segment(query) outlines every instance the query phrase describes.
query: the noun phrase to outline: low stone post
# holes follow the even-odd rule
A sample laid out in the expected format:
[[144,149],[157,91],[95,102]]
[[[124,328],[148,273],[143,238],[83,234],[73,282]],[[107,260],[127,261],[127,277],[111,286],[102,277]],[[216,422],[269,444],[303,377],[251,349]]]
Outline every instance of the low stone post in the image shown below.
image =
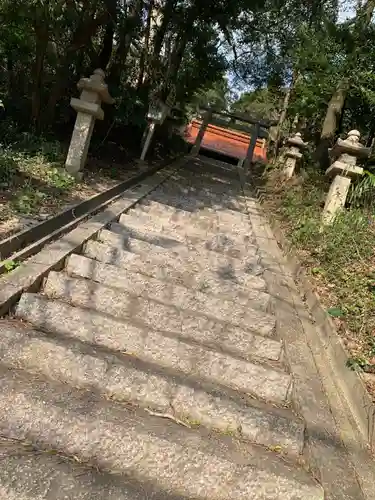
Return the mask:
[[301,133],[297,132],[294,136],[288,138],[286,142],[287,149],[285,151],[283,155],[284,164],[283,167],[283,173],[286,178],[290,178],[293,176],[298,159],[299,161],[302,157],[301,151],[308,145],[302,139]]
[[78,112],[77,116],[66,161],[65,165],[68,172],[72,175],[79,179],[82,178],[82,173],[86,160],[94,125],[96,119],[104,119],[104,113],[101,107],[101,103],[113,104],[114,100],[109,94],[107,86],[104,81],[105,75],[104,71],[100,69],[96,69],[90,78],[83,78],[78,82],[77,86],[81,93],[80,98],[72,98],[70,104]]
[[349,132],[348,136],[345,140],[339,139],[330,152],[330,157],[334,160],[331,166],[327,169],[326,174],[329,177],[334,177],[327,196],[322,216],[323,225],[332,223],[340,210],[344,208],[351,181],[353,179],[363,174],[363,168],[356,166],[357,159],[362,158],[367,158],[370,153],[370,148],[366,148],[359,142],[360,134],[356,129]]

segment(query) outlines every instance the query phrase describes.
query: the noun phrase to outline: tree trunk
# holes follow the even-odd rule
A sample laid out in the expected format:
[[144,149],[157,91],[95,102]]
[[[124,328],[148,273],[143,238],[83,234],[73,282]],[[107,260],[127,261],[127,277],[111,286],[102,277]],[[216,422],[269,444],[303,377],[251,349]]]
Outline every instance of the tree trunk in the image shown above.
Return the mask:
[[70,46],[67,48],[65,56],[58,67],[55,76],[55,81],[51,88],[50,95],[43,121],[45,126],[51,126],[55,113],[56,106],[61,97],[62,93],[68,86],[70,78],[69,72],[70,66],[74,60],[77,52],[88,44],[100,26],[105,25],[108,21],[109,13],[106,11],[99,15],[85,20],[77,27],[77,28],[73,36]]
[[157,29],[154,38],[151,33],[149,38],[152,38],[152,45],[153,43],[152,54],[149,63],[149,71],[144,81],[143,88],[144,92],[148,94],[150,90],[158,79],[159,77],[159,71],[161,66],[160,57],[166,34],[169,26],[172,19],[174,10],[177,4],[177,0],[167,0],[162,11],[162,19],[160,27]]
[[298,81],[300,75],[294,71],[291,83],[285,94],[281,111],[276,128],[275,135],[275,139],[273,151],[273,157],[276,158],[278,149],[279,143],[281,136],[282,127],[286,118],[288,110],[290,99],[295,86]]
[[[338,84],[329,102],[318,146],[315,155],[316,159],[324,170],[329,167],[329,161],[328,150],[333,144],[337,129],[339,125],[345,102],[351,83],[349,78],[343,78]],[[365,42],[366,38],[366,31],[371,22],[375,7],[375,0],[367,0],[365,4],[360,7],[357,11],[354,28],[359,37],[359,41]],[[348,68],[352,73],[357,63],[357,52],[356,51],[348,57]]]
[[323,169],[329,168],[329,160],[328,149],[333,146],[337,129],[343,109],[348,91],[350,87],[349,79],[342,79],[339,83],[329,102],[321,133],[320,140],[315,155],[315,157]]
[[173,15],[173,13],[177,3],[177,0],[167,0],[165,5],[163,9],[163,13],[162,22],[160,27],[157,31],[155,36],[153,48],[153,58],[158,60],[163,44],[164,40],[168,27]]
[[134,0],[130,6],[129,11],[129,15],[126,20],[125,24],[122,28],[122,35],[120,39],[119,45],[114,56],[114,61],[108,79],[108,81],[115,85],[118,85],[121,77],[121,73],[130,50],[132,39],[141,23],[141,16],[144,4],[144,0]]
[[40,121],[41,105],[42,98],[41,94],[42,90],[43,74],[44,62],[48,45],[48,31],[47,24],[44,19],[36,19],[34,28],[36,39],[36,45],[35,62],[33,70],[33,77],[31,101],[31,112],[33,121],[37,131],[39,131],[41,125]]
[[17,92],[16,77],[14,69],[14,55],[12,52],[11,48],[8,47],[6,50],[6,57],[7,79],[7,91],[8,97],[11,101],[14,98]]
[[105,4],[108,12],[109,19],[107,23],[103,40],[102,48],[95,63],[95,67],[92,68],[92,72],[93,71],[98,68],[102,69],[105,71],[110,61],[112,55],[113,45],[113,40],[116,26],[117,22],[117,0],[105,0]]
[[150,0],[147,12],[147,17],[145,30],[144,37],[145,37],[144,46],[141,55],[139,65],[139,72],[137,84],[137,92],[141,88],[143,81],[145,73],[145,68],[147,63],[149,52],[150,33],[151,23],[152,12],[154,7],[154,0]]
[[109,63],[112,53],[113,44],[114,30],[115,27],[113,23],[109,23],[106,28],[105,34],[103,40],[103,44],[101,52],[99,53],[97,65],[94,69],[99,68],[103,69],[105,71]]

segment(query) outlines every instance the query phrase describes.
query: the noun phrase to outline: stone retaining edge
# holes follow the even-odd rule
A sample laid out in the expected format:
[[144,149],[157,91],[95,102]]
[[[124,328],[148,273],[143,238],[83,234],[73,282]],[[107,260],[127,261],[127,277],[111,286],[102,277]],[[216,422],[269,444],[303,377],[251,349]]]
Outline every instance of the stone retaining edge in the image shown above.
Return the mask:
[[368,392],[360,370],[351,370],[346,366],[349,356],[333,322],[322,305],[301,263],[295,253],[291,250],[288,242],[275,219],[271,218],[271,227],[276,239],[286,258],[288,267],[292,273],[293,279],[297,282],[311,313],[319,334],[318,339],[320,343],[321,354],[327,358],[332,365],[337,377],[336,383],[341,389],[347,399],[361,432],[372,450],[375,451],[375,406]]
[[137,178],[135,178],[134,186],[125,191],[122,197],[118,198],[101,212],[85,221],[59,239],[45,246],[37,253],[25,261],[17,268],[8,274],[0,276],[0,316],[9,313],[24,291],[33,292],[38,290],[43,280],[51,270],[61,270],[64,266],[65,260],[70,254],[79,252],[87,241],[95,237],[98,232],[112,222],[117,221],[122,214],[131,208],[167,179],[177,169],[181,167],[188,161],[188,156],[177,160],[148,177],[137,183]]
[[[308,453],[314,471],[327,489],[328,498],[332,494],[334,498],[361,498],[359,492],[351,491],[356,477],[364,499],[369,500],[375,497],[375,485],[373,481],[375,438],[374,434],[375,420],[375,406],[367,390],[361,372],[348,370],[346,363],[349,357],[334,324],[323,307],[298,258],[292,250],[276,219],[271,214],[265,214],[261,217],[266,221],[264,228],[266,234],[262,235],[261,239],[274,240],[278,245],[284,261],[282,265],[287,274],[286,279],[290,277],[295,284],[298,291],[295,307],[305,333],[305,340],[301,338],[300,342],[307,341],[309,349],[321,379],[321,383],[331,405],[331,415],[326,413],[327,422],[333,418],[336,423],[336,432],[331,425],[332,440],[338,431],[342,444],[337,442],[334,447],[337,451],[336,464],[330,461],[328,449],[321,449],[318,442],[310,434],[310,443]],[[260,208],[265,190],[255,188],[247,183],[244,192],[246,198]],[[303,312],[301,308],[303,303],[308,306],[309,319]],[[269,230],[265,229],[268,224]]]
[[[326,347],[322,330],[318,325],[319,318],[314,319],[310,310],[302,296],[303,286],[298,278],[302,266],[291,252],[286,256],[286,240],[273,222],[274,232],[269,216],[264,213],[259,202],[259,192],[250,184],[240,171],[239,174],[253,230],[256,234],[257,243],[265,256],[266,268],[264,276],[268,284],[269,292],[274,298],[274,311],[278,324],[278,333],[286,342],[286,355],[295,379],[295,388],[293,398],[295,408],[306,422],[306,443],[304,456],[311,471],[323,486],[327,499],[344,500],[351,498],[371,500],[375,498],[374,463],[368,444],[358,422],[358,416],[353,414],[353,405],[339,382],[340,372],[336,367],[336,359],[332,353],[330,346]],[[331,330],[332,337],[339,341],[336,329]],[[358,375],[347,370],[349,377]]]
[[[275,218],[271,216],[269,219],[272,230],[279,245],[282,250],[293,277],[298,284],[311,313],[313,319],[320,334],[319,339],[321,345],[322,353],[329,358],[329,362],[333,365],[335,373],[341,377],[337,381],[345,395],[354,414],[356,422],[372,451],[375,452],[375,405],[367,390],[362,374],[359,370],[351,370],[346,367],[349,355],[340,337],[332,320],[322,305],[316,292],[295,252],[291,249],[288,241]],[[256,189],[255,197],[261,205],[265,195],[265,189]]]

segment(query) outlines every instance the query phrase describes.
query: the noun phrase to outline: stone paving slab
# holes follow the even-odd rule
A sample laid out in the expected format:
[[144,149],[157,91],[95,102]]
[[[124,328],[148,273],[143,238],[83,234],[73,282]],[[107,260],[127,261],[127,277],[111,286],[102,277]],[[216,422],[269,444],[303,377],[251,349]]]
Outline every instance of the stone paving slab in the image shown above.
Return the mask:
[[264,291],[265,287],[265,281],[260,277],[243,274],[235,274],[231,268],[219,268],[216,272],[211,269],[202,270],[201,268],[192,266],[180,266],[176,260],[170,261],[161,257],[139,255],[124,251],[117,248],[102,244],[98,242],[90,241],[85,248],[84,255],[90,258],[106,263],[114,265],[152,276],[161,279],[168,280],[195,290],[224,294],[229,298],[235,299],[240,293],[246,298],[248,289]]
[[236,197],[235,191],[226,185],[224,189],[215,189],[214,185],[210,184],[203,184],[198,177],[193,179],[191,185],[186,185],[186,178],[182,178],[174,181],[173,179],[169,180],[168,184],[165,184],[152,192],[152,199],[161,203],[165,203],[185,210],[193,212],[199,209],[208,208],[219,210],[232,210],[241,213],[245,213],[246,209],[246,205]]
[[168,413],[192,427],[201,426],[231,434],[259,445],[270,447],[280,446],[283,452],[290,456],[298,457],[302,450],[304,426],[291,412],[287,411],[277,413],[270,408],[260,408],[246,404],[242,401],[236,402],[223,395],[213,395],[198,386],[190,385],[183,380],[153,370],[146,365],[140,366],[128,357],[121,358],[83,348],[82,344],[71,342],[67,343],[56,338],[52,338],[34,330],[23,328],[13,322],[7,322],[0,325],[0,351],[2,363],[6,366],[22,370],[70,385],[77,388],[95,390],[113,400],[133,403],[163,413]]
[[280,341],[262,337],[273,334],[275,327],[275,318],[259,311],[249,309],[248,317],[253,319],[247,328],[260,335],[253,335],[248,331],[221,321],[216,321],[202,314],[191,313],[144,298],[134,296],[127,293],[84,280],[71,278],[62,273],[51,272],[43,288],[43,294],[49,298],[65,301],[73,305],[98,311],[120,319],[143,323],[144,327],[177,334],[183,337],[189,338],[201,344],[211,346],[224,351],[235,353],[239,356],[246,358],[256,357],[270,359],[276,361],[281,358],[282,346]]
[[264,365],[256,364],[233,357],[227,354],[209,350],[195,344],[189,344],[184,340],[175,336],[167,336],[157,331],[148,330],[141,326],[125,323],[91,310],[89,311],[60,302],[47,300],[39,295],[23,294],[16,310],[16,316],[43,330],[74,338],[93,345],[98,345],[181,372],[194,375],[213,382],[257,397],[263,400],[281,404],[288,403],[291,394],[292,380],[289,374]]
[[135,237],[167,248],[172,248],[178,243],[185,245],[189,248],[204,249],[226,255],[241,260],[245,260],[253,255],[257,254],[257,247],[251,243],[252,238],[246,237],[240,239],[236,236],[231,235],[229,236],[223,232],[207,234],[202,239],[202,234],[188,234],[183,230],[178,231],[160,223],[156,228],[154,224],[129,217],[125,225],[114,223],[110,225],[110,229],[114,232]]
[[166,206],[152,201],[151,202],[138,205],[129,212],[131,214],[138,214],[142,216],[147,216],[155,218],[170,219],[173,223],[188,224],[204,228],[216,228],[230,232],[237,231],[251,231],[250,219],[246,215],[234,216],[226,211],[217,211],[205,208],[192,213],[181,209],[174,209],[170,206],[167,210],[162,207]]
[[61,454],[54,454],[49,452],[33,451],[28,443],[22,443],[11,440],[0,438],[1,461],[0,474],[0,499],[5,500],[125,500],[145,500],[145,495],[152,495],[153,500],[185,500],[179,496],[171,496],[164,491],[157,492],[146,489],[146,485],[140,485],[136,480],[128,477],[125,482],[123,478],[110,473],[101,472],[77,462],[77,460],[64,458]]
[[200,210],[192,212],[163,203],[161,203],[152,199],[152,193],[134,208],[136,208],[150,214],[173,215],[176,219],[180,218],[188,218],[193,217],[198,219],[203,217],[211,219],[217,223],[232,223],[236,225],[245,225],[250,226],[250,220],[247,213],[244,213],[228,209],[224,210],[215,210],[209,207],[205,207]]
[[[178,224],[174,224],[170,221],[167,222],[149,217],[132,217],[128,215],[120,219],[119,223],[127,228],[138,230],[149,231],[164,234],[172,238],[184,238],[181,241],[192,239],[205,244],[209,250],[220,251],[220,248],[215,248],[220,241],[225,243],[224,247],[233,248],[239,256],[238,258],[247,258],[249,245],[251,248],[251,252],[254,252],[254,238],[252,234],[246,233],[237,234],[233,233],[229,234],[225,231],[210,231],[188,225]],[[114,223],[109,229],[118,228],[118,224]]]
[[259,259],[254,246],[254,253],[249,255],[247,259],[235,259],[229,255],[225,255],[205,249],[192,248],[182,244],[171,249],[159,246],[131,236],[126,230],[123,230],[123,225],[114,226],[116,232],[104,229],[97,235],[97,240],[108,245],[117,247],[123,250],[139,254],[152,254],[156,256],[160,255],[164,258],[168,258],[171,260],[177,260],[186,264],[199,266],[203,269],[225,267],[229,266],[237,272],[245,273],[258,266]]
[[323,500],[323,491],[302,469],[293,468],[256,448],[227,444],[223,446],[213,437],[206,439],[196,430],[194,432],[164,421],[161,428],[160,420],[98,399],[93,395],[83,395],[73,389],[66,390],[64,386],[44,382],[8,370],[0,376],[0,408],[12,408],[12,412],[0,410],[0,432],[2,436],[62,451],[66,456],[75,457],[82,462],[88,461],[102,470],[110,470],[135,477],[142,484],[156,484],[168,494],[200,499],[217,500],[256,498],[267,500],[293,500],[300,498],[307,500]]
[[164,225],[170,226],[171,228],[184,229],[189,233],[205,236],[206,234],[225,233],[230,237],[232,235],[241,241],[251,240],[253,237],[251,227],[248,223],[236,224],[230,222],[216,221],[215,219],[194,214],[189,216],[184,216],[176,217],[175,214],[147,212],[138,208],[128,212],[128,214],[124,215],[124,219],[130,216],[137,220],[147,224]]
[[130,269],[124,269],[97,261],[81,255],[72,254],[68,259],[65,270],[71,276],[85,278],[112,288],[128,292],[138,297],[148,297],[153,300],[182,309],[199,313],[246,328],[250,321],[247,312],[247,308],[268,311],[271,297],[265,292],[249,290],[246,297],[237,296],[235,300],[230,300],[222,295],[214,295],[191,290],[186,287],[138,273]]

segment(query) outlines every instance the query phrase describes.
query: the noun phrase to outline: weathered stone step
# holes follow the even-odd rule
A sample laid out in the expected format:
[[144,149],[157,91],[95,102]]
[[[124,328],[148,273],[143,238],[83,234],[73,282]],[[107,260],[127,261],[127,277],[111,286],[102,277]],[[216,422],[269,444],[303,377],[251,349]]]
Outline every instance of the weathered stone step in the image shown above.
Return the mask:
[[224,249],[232,249],[236,253],[232,255],[237,258],[247,258],[249,247],[253,253],[255,240],[253,234],[249,232],[233,233],[226,231],[204,229],[188,224],[177,224],[170,220],[154,218],[147,215],[136,217],[124,214],[120,218],[120,223],[126,227],[137,229],[148,230],[166,235],[177,240],[178,237],[193,241],[195,240],[201,244],[206,244],[207,249],[221,252],[219,242],[225,243]]
[[[218,233],[224,233],[230,237],[232,236],[241,242],[253,241],[254,237],[251,226],[247,223],[242,225],[226,224],[223,222],[218,222],[214,219],[210,217],[199,217],[196,213],[187,217],[175,217],[175,214],[163,214],[143,211],[141,208],[135,208],[122,216],[126,220],[129,216],[146,224],[153,224],[158,228],[160,225],[169,226],[174,229],[183,229],[188,234],[192,234],[206,239],[206,234],[210,235],[214,235]],[[120,223],[122,222],[120,217]]]
[[182,265],[188,264],[203,270],[208,269],[229,268],[233,269],[236,273],[249,273],[254,269],[258,269],[260,260],[255,247],[252,255],[250,254],[247,259],[238,259],[212,251],[195,247],[189,247],[185,244],[181,244],[172,249],[163,247],[132,236],[123,225],[118,225],[116,232],[104,229],[99,232],[97,236],[97,240],[108,245],[117,247],[123,250],[139,254],[153,255],[157,256],[160,255],[164,258],[177,261]]
[[[162,249],[179,253],[179,255],[183,255],[190,256],[194,250],[205,258],[225,261],[223,259],[230,259],[237,266],[241,266],[246,269],[246,264],[249,260],[258,262],[259,258],[257,251],[257,247],[252,245],[246,245],[246,253],[243,257],[231,254],[231,248],[227,249],[222,245],[223,252],[218,252],[209,248],[206,242],[195,238],[186,238],[179,235],[175,238],[169,237],[161,233],[149,230],[143,230],[138,220],[129,220],[129,227],[116,223],[112,223],[111,228],[112,238],[114,243],[129,251],[134,251],[130,247],[131,243],[137,244],[130,240],[135,239],[156,246],[156,252]],[[102,229],[98,235],[98,239],[101,240],[100,236],[104,234],[109,238],[108,229]],[[245,253],[243,248],[241,253]]]
[[238,203],[234,195],[229,197],[228,194],[217,194],[212,192],[208,193],[194,190],[194,189],[175,191],[168,186],[168,189],[165,189],[164,192],[158,189],[152,192],[152,199],[161,203],[166,203],[177,208],[192,212],[206,208],[209,208],[213,210],[221,210],[223,211],[228,209],[240,213],[245,213],[245,205],[241,206]]
[[127,213],[132,214],[137,214],[158,219],[169,220],[176,224],[189,224],[214,231],[221,231],[244,233],[251,232],[250,220],[244,216],[241,219],[233,217],[229,212],[223,211],[214,211],[211,209],[204,209],[194,212],[190,212],[180,209],[164,209],[165,205],[152,203],[148,205],[142,204],[136,206]]
[[193,212],[199,208],[209,207],[215,209],[230,209],[236,211],[244,212],[247,206],[238,199],[238,190],[230,184],[226,183],[222,189],[218,184],[210,183],[205,182],[204,178],[195,175],[189,178],[186,176],[174,180],[170,179],[152,192],[152,198],[157,201],[170,204]]
[[167,226],[159,225],[157,230],[151,225],[146,222],[129,217],[125,225],[117,223],[112,223],[110,229],[114,232],[126,235],[127,234],[142,240],[153,242],[159,246],[172,249],[176,242],[199,249],[204,249],[233,257],[242,260],[249,258],[257,253],[257,247],[246,241],[232,238],[223,233],[213,235],[209,234],[204,237],[187,234],[183,231],[176,231]]
[[0,432],[3,437],[27,441],[36,447],[54,451],[92,465],[100,470],[116,472],[145,485],[145,495],[151,485],[170,494],[200,500],[241,500],[248,498],[267,500],[320,500],[324,498],[321,487],[312,480],[306,472],[282,461],[270,453],[248,445],[239,446],[231,440],[212,436],[208,439],[198,429],[190,430],[161,418],[153,417],[140,410],[128,409],[123,405],[107,402],[91,393],[83,394],[63,385],[39,380],[7,369],[0,376]]
[[270,448],[279,447],[285,453],[296,458],[302,452],[304,425],[288,410],[275,412],[273,408],[263,408],[247,405],[241,401],[236,402],[223,395],[214,395],[195,384],[189,384],[185,376],[183,380],[161,372],[153,371],[151,367],[128,357],[118,357],[105,354],[91,348],[87,349],[82,343],[71,341],[67,343],[56,338],[52,338],[13,322],[3,322],[0,329],[0,348],[1,362],[6,366],[27,371],[80,389],[93,390],[112,400],[136,404],[154,411],[169,414],[182,424],[193,427],[202,426],[232,435]]
[[244,273],[240,274],[236,274],[230,269],[222,269],[202,271],[202,270],[193,266],[181,265],[175,260],[170,261],[162,256],[144,255],[139,255],[128,252],[94,241],[90,241],[85,245],[84,253],[86,256],[96,260],[148,275],[160,279],[168,280],[188,287],[192,289],[217,294],[221,294],[225,297],[235,300],[241,293],[246,299],[248,290],[266,290],[266,283],[261,277],[248,275]]
[[141,200],[141,202],[136,206],[148,212],[160,212],[161,214],[166,213],[179,215],[194,216],[203,217],[201,216],[212,218],[220,222],[233,222],[239,224],[249,224],[250,220],[246,210],[244,211],[233,210],[229,208],[214,209],[209,206],[205,206],[199,209],[199,208],[193,211],[187,210],[181,207],[181,203],[178,207],[170,204],[165,201],[161,202],[154,198],[154,194],[152,191],[148,196]]
[[249,290],[246,297],[237,296],[236,301],[231,301],[220,295],[213,295],[190,290],[184,286],[161,280],[136,272],[90,259],[84,256],[73,254],[67,259],[65,272],[74,277],[80,277],[89,279],[111,288],[128,292],[136,296],[147,298],[185,310],[198,312],[220,320],[229,322],[246,328],[250,323],[251,317],[246,313],[249,308],[265,311],[270,310],[270,296],[264,292]]
[[[43,291],[44,295],[52,299],[62,300],[71,304],[104,313],[120,319],[142,324],[146,328],[177,334],[184,338],[191,339],[198,343],[236,354],[247,359],[252,358],[263,358],[277,361],[281,358],[282,350],[282,345],[280,341],[262,337],[261,335],[273,335],[275,327],[275,318],[259,311],[248,311],[248,316],[253,318],[247,330],[216,320],[195,312],[188,312],[147,299],[109,288],[86,280],[71,278],[61,273],[51,272],[46,280]],[[249,332],[250,329],[260,335],[254,335]]]
[[192,212],[153,200],[152,193],[140,202],[137,207],[150,214],[156,214],[172,216],[177,219],[180,217],[188,218],[193,217],[198,219],[203,217],[211,219],[220,225],[220,222],[237,224],[249,226],[250,220],[247,214],[229,209],[221,210],[214,210],[209,207],[205,207],[200,210],[194,211]]
[[146,489],[146,485],[141,485],[134,479],[127,478],[127,480],[113,474],[101,472],[78,463],[75,459],[69,460],[53,452],[44,453],[36,450],[32,450],[29,443],[25,443],[0,438],[1,461],[0,474],[0,500],[138,500],[145,500],[145,495],[152,495],[152,500],[184,500],[183,498],[169,495],[164,491],[159,492]]
[[16,316],[45,331],[59,334],[97,345],[171,369],[209,381],[265,400],[280,404],[288,402],[291,394],[292,380],[290,375],[282,371],[236,358],[226,354],[207,349],[195,344],[191,344],[180,338],[144,328],[109,317],[92,310],[86,310],[56,301],[50,301],[39,295],[24,293],[21,298],[16,310]]

